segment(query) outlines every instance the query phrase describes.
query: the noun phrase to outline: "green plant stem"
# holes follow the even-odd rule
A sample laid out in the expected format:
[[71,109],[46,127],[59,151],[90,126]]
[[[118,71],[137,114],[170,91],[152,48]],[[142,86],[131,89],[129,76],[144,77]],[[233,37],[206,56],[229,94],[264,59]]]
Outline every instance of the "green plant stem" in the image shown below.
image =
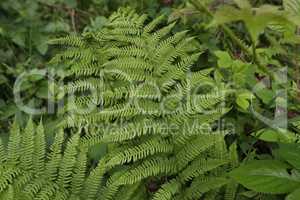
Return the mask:
[[[262,65],[260,61],[256,52],[255,44],[253,42],[252,51],[244,44],[242,42],[228,26],[224,24],[219,25],[221,26],[221,27],[224,31],[231,39],[234,43],[240,47],[242,51],[243,51],[249,56],[253,58],[253,62],[265,73],[268,74],[273,80],[274,76],[273,73],[270,72],[266,66]],[[214,14],[205,6],[198,0],[190,0],[190,1],[198,11],[203,11],[209,16],[213,18],[214,16]]]

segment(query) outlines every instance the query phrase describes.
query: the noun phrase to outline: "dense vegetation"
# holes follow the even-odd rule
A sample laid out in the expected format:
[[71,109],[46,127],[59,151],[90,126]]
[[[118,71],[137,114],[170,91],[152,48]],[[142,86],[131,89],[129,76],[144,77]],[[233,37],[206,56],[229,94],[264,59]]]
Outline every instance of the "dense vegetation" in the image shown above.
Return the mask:
[[3,0],[0,6],[0,199],[23,200],[67,200],[153,199],[158,200],[181,199],[192,200],[209,199],[232,200],[236,199],[295,200],[300,199],[300,119],[299,115],[300,59],[300,0],[234,0],[230,1],[212,0],[65,0]]

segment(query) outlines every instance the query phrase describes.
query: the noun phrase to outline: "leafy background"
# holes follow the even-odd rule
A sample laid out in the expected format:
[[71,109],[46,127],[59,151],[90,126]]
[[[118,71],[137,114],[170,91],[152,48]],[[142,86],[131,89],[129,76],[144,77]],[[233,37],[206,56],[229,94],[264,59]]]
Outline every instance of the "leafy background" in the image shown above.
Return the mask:
[[[0,2],[0,73],[1,71],[0,82],[1,91],[0,98],[0,116],[2,131],[6,129],[10,119],[15,115],[20,123],[24,124],[28,117],[16,107],[13,97],[13,88],[16,78],[26,71],[34,69],[49,69],[47,63],[55,51],[47,42],[51,39],[69,34],[78,34],[82,32],[93,31],[99,30],[107,21],[108,16],[122,6],[130,6],[142,12],[146,12],[153,17],[160,13],[171,14],[171,4],[175,5],[174,1],[158,1],[154,0],[146,1],[115,0],[111,1],[105,0],[89,0],[85,1],[69,0],[25,0],[5,0]],[[48,100],[48,82],[41,76],[30,76],[22,86],[22,99],[34,108],[38,108],[46,104]],[[63,76],[57,69],[55,72],[55,78],[60,78]]]
[[[20,110],[14,103],[13,87],[16,79],[24,72],[34,69],[46,69],[51,72],[57,81],[64,81],[63,66],[52,66],[47,62],[56,54],[57,49],[49,44],[49,40],[62,36],[70,35],[78,35],[82,33],[99,31],[107,22],[110,15],[120,7],[129,6],[136,9],[138,13],[147,13],[152,19],[164,13],[170,22],[177,21],[175,31],[186,30],[200,42],[203,53],[197,61],[199,68],[204,69],[212,66],[216,68],[215,77],[219,77],[220,81],[234,83],[232,87],[233,92],[227,102],[233,108],[226,116],[226,120],[235,123],[236,137],[229,139],[238,141],[239,156],[244,164],[230,175],[249,190],[244,191],[243,195],[250,198],[259,198],[266,193],[275,193],[280,192],[279,196],[265,197],[282,199],[281,193],[292,193],[286,198],[290,199],[299,199],[299,178],[298,134],[300,130],[299,113],[299,79],[300,75],[299,64],[299,24],[292,26],[280,26],[288,20],[294,22],[300,19],[300,2],[296,0],[251,0],[249,5],[244,0],[205,0],[201,2],[208,10],[200,9],[189,1],[179,0],[3,0],[0,4],[0,133],[3,138],[8,138],[8,130],[14,117],[22,127],[27,123],[28,115]],[[43,76],[30,76],[22,86],[22,97],[26,102],[34,107],[44,106],[51,102],[59,102],[62,98],[57,87],[49,97],[48,92],[51,87]],[[254,116],[250,108],[250,102],[254,109],[267,116],[273,117],[276,107],[283,99],[275,98],[278,87],[288,92],[288,129],[282,134],[268,127]],[[283,66],[287,67],[288,81],[283,84],[277,79],[268,86],[262,84],[262,89],[256,92],[251,91],[252,87],[269,75],[268,71],[275,70]],[[52,137],[62,117],[59,111],[52,113],[44,113],[33,117],[36,121],[42,117],[45,125],[46,137]],[[268,18],[267,10],[264,4],[283,7],[288,11],[288,18],[277,17],[281,14],[276,11]],[[294,184],[294,179],[298,179],[294,188],[283,188],[279,189],[274,185],[268,183],[277,181],[282,185]],[[236,34],[237,38],[232,38],[224,28],[224,24]],[[256,12],[260,13],[251,21],[252,6],[256,8]],[[258,55],[259,63],[252,54],[252,50]],[[91,157],[97,157],[100,152],[93,152]],[[256,173],[257,169],[266,173],[262,174]],[[271,179],[268,174],[275,174]],[[275,23],[270,27],[269,22]]]

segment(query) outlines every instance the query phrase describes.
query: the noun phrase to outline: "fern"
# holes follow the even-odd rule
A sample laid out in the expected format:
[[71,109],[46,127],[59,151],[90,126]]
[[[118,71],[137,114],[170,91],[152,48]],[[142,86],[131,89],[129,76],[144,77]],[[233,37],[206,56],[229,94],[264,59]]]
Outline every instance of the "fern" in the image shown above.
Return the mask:
[[[119,188],[115,189],[115,186],[110,186],[102,183],[101,179],[103,179],[107,170],[105,157],[100,161],[95,168],[88,166],[87,158],[88,150],[85,146],[81,146],[80,137],[78,133],[73,135],[67,142],[64,138],[64,133],[62,130],[58,132],[52,145],[50,153],[46,153],[45,137],[42,122],[37,127],[30,119],[25,129],[19,130],[16,121],[12,126],[11,131],[12,133],[9,140],[7,150],[1,143],[0,147],[1,151],[0,186],[0,199],[28,200],[37,199],[41,200],[48,199],[52,199],[63,200],[68,199],[72,200],[75,199],[79,200],[84,199],[94,200],[98,199],[98,195],[105,189],[108,191],[114,190],[117,194]],[[24,160],[21,154],[19,162],[14,162],[10,159],[5,158],[15,152],[14,146],[16,142],[20,142],[25,150],[24,154],[28,160]],[[14,137],[20,132],[22,136],[21,138]],[[28,161],[32,161],[30,167]],[[102,199],[111,199],[110,197]],[[27,146],[24,142],[28,142]]]
[[[210,89],[209,85],[217,85],[212,75],[213,69],[196,70],[195,65],[201,52],[194,48],[200,45],[193,38],[188,36],[186,31],[172,34],[175,23],[165,25],[164,15],[149,22],[145,15],[140,16],[130,9],[126,8],[115,13],[109,18],[109,22],[99,33],[90,33],[77,38],[73,42],[71,37],[58,39],[58,44],[64,44],[68,48],[58,55],[62,62],[69,65],[69,76],[74,80],[69,82],[67,91],[74,95],[75,100],[69,106],[69,111],[65,125],[74,128],[86,130],[80,140],[80,148],[88,148],[96,144],[107,143],[110,148],[104,160],[89,175],[85,184],[86,189],[82,196],[87,198],[112,199],[128,198],[139,188],[140,192],[137,199],[198,199],[202,196],[223,194],[229,197],[235,194],[230,179],[226,177],[226,172],[232,168],[237,160],[231,147],[228,151],[224,137],[227,131],[213,130],[213,123],[231,109],[221,107],[225,99],[224,95]],[[157,192],[148,194],[142,189],[152,177],[167,177],[167,181],[159,187]],[[76,112],[76,108],[86,108],[93,105],[94,110],[88,110],[82,114]],[[81,55],[74,52],[74,45],[80,44],[79,40],[86,44],[77,48],[76,52],[83,50]],[[203,131],[198,125],[207,125],[208,129]],[[130,191],[127,195],[126,190]]]

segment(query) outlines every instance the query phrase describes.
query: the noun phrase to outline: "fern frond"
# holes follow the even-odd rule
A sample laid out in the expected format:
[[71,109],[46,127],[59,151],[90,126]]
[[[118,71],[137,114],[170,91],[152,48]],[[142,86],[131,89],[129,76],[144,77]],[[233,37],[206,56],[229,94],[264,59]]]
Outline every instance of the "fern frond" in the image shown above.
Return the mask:
[[165,18],[165,17],[166,16],[162,15],[156,18],[145,26],[144,29],[145,32],[148,33],[152,32],[160,23],[162,23]]
[[106,171],[105,160],[103,159],[104,160],[100,160],[100,161],[95,169],[92,170],[87,179],[85,183],[84,191],[82,197],[86,199],[87,200],[93,200],[97,194],[101,185],[103,177]]
[[39,175],[40,174],[44,172],[45,165],[44,167],[45,162],[46,152],[46,143],[45,139],[44,130],[42,122],[41,121],[36,130],[35,142],[34,143],[35,148],[34,152],[34,169],[35,173]]
[[191,180],[195,177],[197,177],[201,175],[204,175],[205,173],[217,168],[228,163],[228,160],[210,159],[209,157],[208,159],[200,158],[201,159],[194,160],[191,164],[187,166],[187,168],[182,171],[179,176],[183,181],[187,181]]
[[178,193],[179,193],[180,190],[182,186],[180,182],[179,182],[175,179],[173,179],[167,183],[164,184],[154,195],[153,200],[172,200],[174,195]]
[[2,192],[9,187],[10,183],[12,183],[16,177],[18,177],[21,173],[22,172],[21,169],[14,167],[10,167],[6,169],[4,169],[6,170],[1,173],[0,182],[0,193]]
[[109,166],[113,166],[122,164],[127,163],[132,161],[134,162],[155,154],[160,153],[171,153],[173,150],[173,145],[170,144],[168,140],[158,137],[154,137],[134,147],[126,149],[122,149],[122,151],[116,154],[114,154],[112,158],[108,161],[107,165]]
[[172,174],[177,171],[176,170],[176,166],[175,161],[174,159],[169,159],[162,157],[156,156],[156,157],[148,159],[144,161],[136,167],[134,167],[131,169],[127,170],[117,179],[115,184],[118,185],[125,185],[137,183],[145,178],[162,174],[168,175]]
[[28,122],[26,127],[24,131],[24,135],[22,135],[21,152],[22,152],[21,161],[21,165],[25,170],[29,170],[33,168],[34,162],[33,163],[34,149],[34,136],[35,132],[34,125],[32,120],[31,118]]
[[81,147],[80,150],[80,152],[77,159],[76,164],[73,175],[71,185],[71,193],[74,198],[80,195],[80,194],[83,189],[86,173],[87,163],[88,158],[87,157],[87,150],[89,150],[85,147]]
[[64,38],[53,39],[48,42],[50,44],[60,45],[65,46],[69,46],[73,47],[84,48],[86,44],[82,39],[81,37],[73,35],[68,35],[70,36],[62,37]]
[[205,135],[201,135],[193,138],[187,143],[182,147],[176,155],[177,161],[178,159],[178,164],[179,168],[181,168],[185,166],[194,159],[206,150],[213,146],[216,142],[215,140],[215,136],[211,135],[212,136]]
[[64,134],[63,130],[59,130],[55,137],[54,143],[52,144],[51,149],[50,147],[51,152],[48,157],[49,161],[46,165],[46,172],[47,178],[48,176],[50,180],[56,180],[57,176],[58,167],[59,167],[62,157],[62,146],[64,139]]
[[[4,145],[1,138],[0,139],[0,162],[2,166],[7,159],[6,156],[6,152],[4,146]],[[0,169],[0,175],[1,173],[1,167]]]
[[15,119],[10,130],[10,135],[7,150],[7,161],[8,163],[13,165],[17,163],[18,162],[20,157],[20,153],[19,149],[21,145],[21,137],[19,127]]
[[115,198],[117,200],[131,200],[135,195],[136,197],[136,193],[140,192],[138,191],[143,189],[139,188],[141,187],[141,183],[135,183],[137,184],[123,186],[119,191]]
[[58,182],[60,186],[65,188],[68,186],[72,179],[73,169],[75,165],[76,161],[77,149],[77,147],[79,143],[79,134],[75,134],[69,141],[67,145],[62,159],[60,164],[61,166],[59,170],[58,178]]
[[192,182],[191,187],[187,188],[185,192],[184,199],[189,200],[197,199],[198,198],[204,195],[205,193],[210,191],[221,187],[228,183],[228,179],[219,177],[215,178],[206,178],[200,177],[198,178]]
[[[214,123],[231,109],[219,106],[225,101],[224,95],[214,92],[210,86],[222,87],[212,76],[213,68],[195,71],[194,66],[200,54],[198,42],[192,37],[188,37],[186,31],[172,34],[175,23],[164,25],[164,16],[159,17],[146,24],[147,17],[138,15],[131,8],[120,9],[109,18],[109,22],[99,33],[92,33],[82,36],[84,41],[88,41],[84,47],[76,49],[71,47],[57,57],[69,65],[69,86],[66,91],[74,96],[74,100],[65,111],[77,111],[73,108],[86,108],[91,104],[96,108],[78,113],[74,112],[66,113],[65,123],[71,130],[82,129],[83,137],[76,146],[80,152],[79,159],[74,151],[65,180],[66,187],[56,196],[63,198],[71,181],[73,194],[67,196],[79,200],[84,197],[90,200],[99,199],[103,200],[124,198],[143,199],[148,199],[152,194],[146,191],[145,183],[152,177],[166,176],[169,181],[164,182],[152,198],[157,199],[198,199],[202,196],[213,199],[226,190],[225,186],[229,181],[222,176],[239,161],[234,156],[235,149],[227,149],[224,136],[229,132],[215,129]],[[86,157],[80,150],[108,142],[108,153],[95,167],[91,166],[91,170],[84,181],[84,167],[89,166],[86,162]],[[63,159],[57,156],[52,162],[55,167],[51,167],[53,176],[52,181],[56,181],[55,173],[68,163],[56,166],[57,161]],[[235,193],[228,185],[228,196]],[[207,130],[201,130],[201,125],[207,125]],[[83,164],[73,163],[82,159]],[[67,152],[63,151],[59,149],[55,152]],[[92,94],[93,88],[97,94]]]

